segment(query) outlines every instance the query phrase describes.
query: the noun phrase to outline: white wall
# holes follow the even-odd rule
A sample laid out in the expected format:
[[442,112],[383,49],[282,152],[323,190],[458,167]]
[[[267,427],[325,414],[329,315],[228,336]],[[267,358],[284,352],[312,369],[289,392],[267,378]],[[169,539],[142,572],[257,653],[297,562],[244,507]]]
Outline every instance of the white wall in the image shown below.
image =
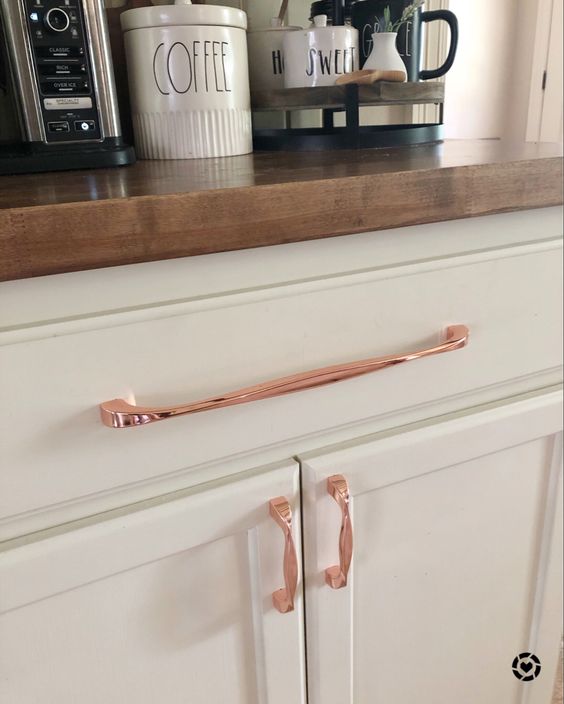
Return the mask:
[[[554,17],[562,15],[562,0],[471,0],[450,0],[449,6],[459,17],[460,37],[458,54],[454,66],[445,79],[445,128],[447,139],[496,138],[517,141],[548,139],[541,131],[541,114],[546,96],[541,89],[543,72],[546,67],[549,50],[549,37],[554,41],[553,53],[562,52],[561,26],[554,26]],[[561,113],[561,98],[556,96],[551,107],[556,125],[550,131],[550,140],[558,140]],[[558,88],[561,81],[561,65],[552,70],[554,85]],[[560,35],[554,40],[559,29]]]
[[453,67],[445,78],[445,130],[447,138],[462,139],[485,138],[500,138],[506,129],[508,103],[512,78],[512,59],[519,49],[515,42],[515,34],[517,7],[520,3],[529,4],[530,0],[451,0],[448,7],[458,16],[460,37],[457,56]]
[[[266,27],[270,26],[270,19],[278,15],[281,3],[281,0],[243,0],[243,4],[247,12],[250,26],[257,28]],[[217,4],[222,4],[222,2]]]
[[[510,88],[506,111],[507,123],[505,137],[516,140],[525,141],[527,133],[527,126],[529,115],[529,103],[531,96],[531,82],[533,78],[533,70],[535,47],[535,41],[539,39],[548,49],[548,38],[537,37],[537,24],[541,14],[551,15],[551,1],[547,2],[536,0],[517,0],[516,23],[513,43],[514,47],[513,64],[510,69],[511,75],[509,82]],[[537,84],[541,87],[545,61],[543,59],[542,64],[535,67]]]

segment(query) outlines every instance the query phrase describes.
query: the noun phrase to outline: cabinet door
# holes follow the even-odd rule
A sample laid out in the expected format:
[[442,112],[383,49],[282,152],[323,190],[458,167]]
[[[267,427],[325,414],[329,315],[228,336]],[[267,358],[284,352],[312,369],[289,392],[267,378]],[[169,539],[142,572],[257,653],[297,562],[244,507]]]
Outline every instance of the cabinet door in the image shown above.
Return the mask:
[[[389,435],[364,444],[303,458],[304,535],[309,704],[547,704],[551,701],[561,630],[561,393],[551,393]],[[354,552],[346,586],[334,590],[326,584],[324,569],[339,564],[339,546],[346,548],[347,534],[339,534],[343,512],[327,491],[328,477],[342,474],[348,483]],[[524,651],[537,654],[543,666],[539,678],[525,684],[512,674],[512,660]]]
[[294,610],[283,614],[273,607],[272,593],[285,586],[284,563],[293,566],[283,530],[269,514],[269,501],[281,495],[287,498],[292,510],[296,562],[300,565],[299,484],[298,464],[291,463],[261,472],[246,473],[241,478],[196,491],[176,500],[17,547],[0,554],[0,701],[12,704],[156,704],[283,704],[304,702],[304,661],[303,608],[299,580]]

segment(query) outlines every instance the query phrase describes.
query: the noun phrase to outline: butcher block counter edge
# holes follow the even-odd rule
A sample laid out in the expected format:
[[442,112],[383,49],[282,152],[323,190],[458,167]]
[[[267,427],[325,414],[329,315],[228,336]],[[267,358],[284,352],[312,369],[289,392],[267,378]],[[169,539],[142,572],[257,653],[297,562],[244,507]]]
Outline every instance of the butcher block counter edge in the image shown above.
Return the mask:
[[260,153],[223,159],[139,162],[135,166],[117,169],[0,177],[0,281],[220,252],[478,216],[493,213],[562,205],[562,148],[558,145],[509,145],[493,140],[455,141],[400,149],[297,153]]

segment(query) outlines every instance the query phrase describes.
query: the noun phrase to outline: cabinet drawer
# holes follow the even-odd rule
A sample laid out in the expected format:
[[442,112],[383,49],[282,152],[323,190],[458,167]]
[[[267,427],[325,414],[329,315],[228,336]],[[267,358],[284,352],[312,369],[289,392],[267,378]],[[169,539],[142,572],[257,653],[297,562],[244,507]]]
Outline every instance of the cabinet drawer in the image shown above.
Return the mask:
[[[1,430],[0,517],[5,520],[31,511],[133,485],[295,439],[297,453],[300,439],[416,406],[558,368],[561,363],[561,246],[548,242],[392,267],[211,298],[10,331],[0,334],[0,399],[4,412]],[[183,404],[270,379],[336,363],[411,351],[436,344],[448,324],[467,324],[471,335],[467,348],[408,363],[344,382],[284,396],[163,421],[137,428],[109,429],[100,422],[99,403],[121,397],[145,405]]]

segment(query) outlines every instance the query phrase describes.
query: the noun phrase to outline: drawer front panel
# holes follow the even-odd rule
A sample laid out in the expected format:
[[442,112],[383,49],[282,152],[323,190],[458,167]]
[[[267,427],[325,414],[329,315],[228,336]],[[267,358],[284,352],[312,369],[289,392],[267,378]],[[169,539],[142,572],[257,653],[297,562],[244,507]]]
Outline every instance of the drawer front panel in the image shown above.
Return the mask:
[[[6,520],[28,512],[182,472],[195,466],[297,439],[310,435],[560,367],[562,354],[561,303],[561,248],[558,243],[543,243],[385,269],[245,293],[7,332],[0,336],[0,401],[5,412],[0,433],[0,517]],[[447,325],[460,323],[470,327],[470,344],[464,349],[420,360],[341,383],[285,396],[168,420],[143,427],[115,430],[102,426],[97,404],[119,396],[146,405],[183,404],[288,374],[367,357],[400,353],[437,344]]]

